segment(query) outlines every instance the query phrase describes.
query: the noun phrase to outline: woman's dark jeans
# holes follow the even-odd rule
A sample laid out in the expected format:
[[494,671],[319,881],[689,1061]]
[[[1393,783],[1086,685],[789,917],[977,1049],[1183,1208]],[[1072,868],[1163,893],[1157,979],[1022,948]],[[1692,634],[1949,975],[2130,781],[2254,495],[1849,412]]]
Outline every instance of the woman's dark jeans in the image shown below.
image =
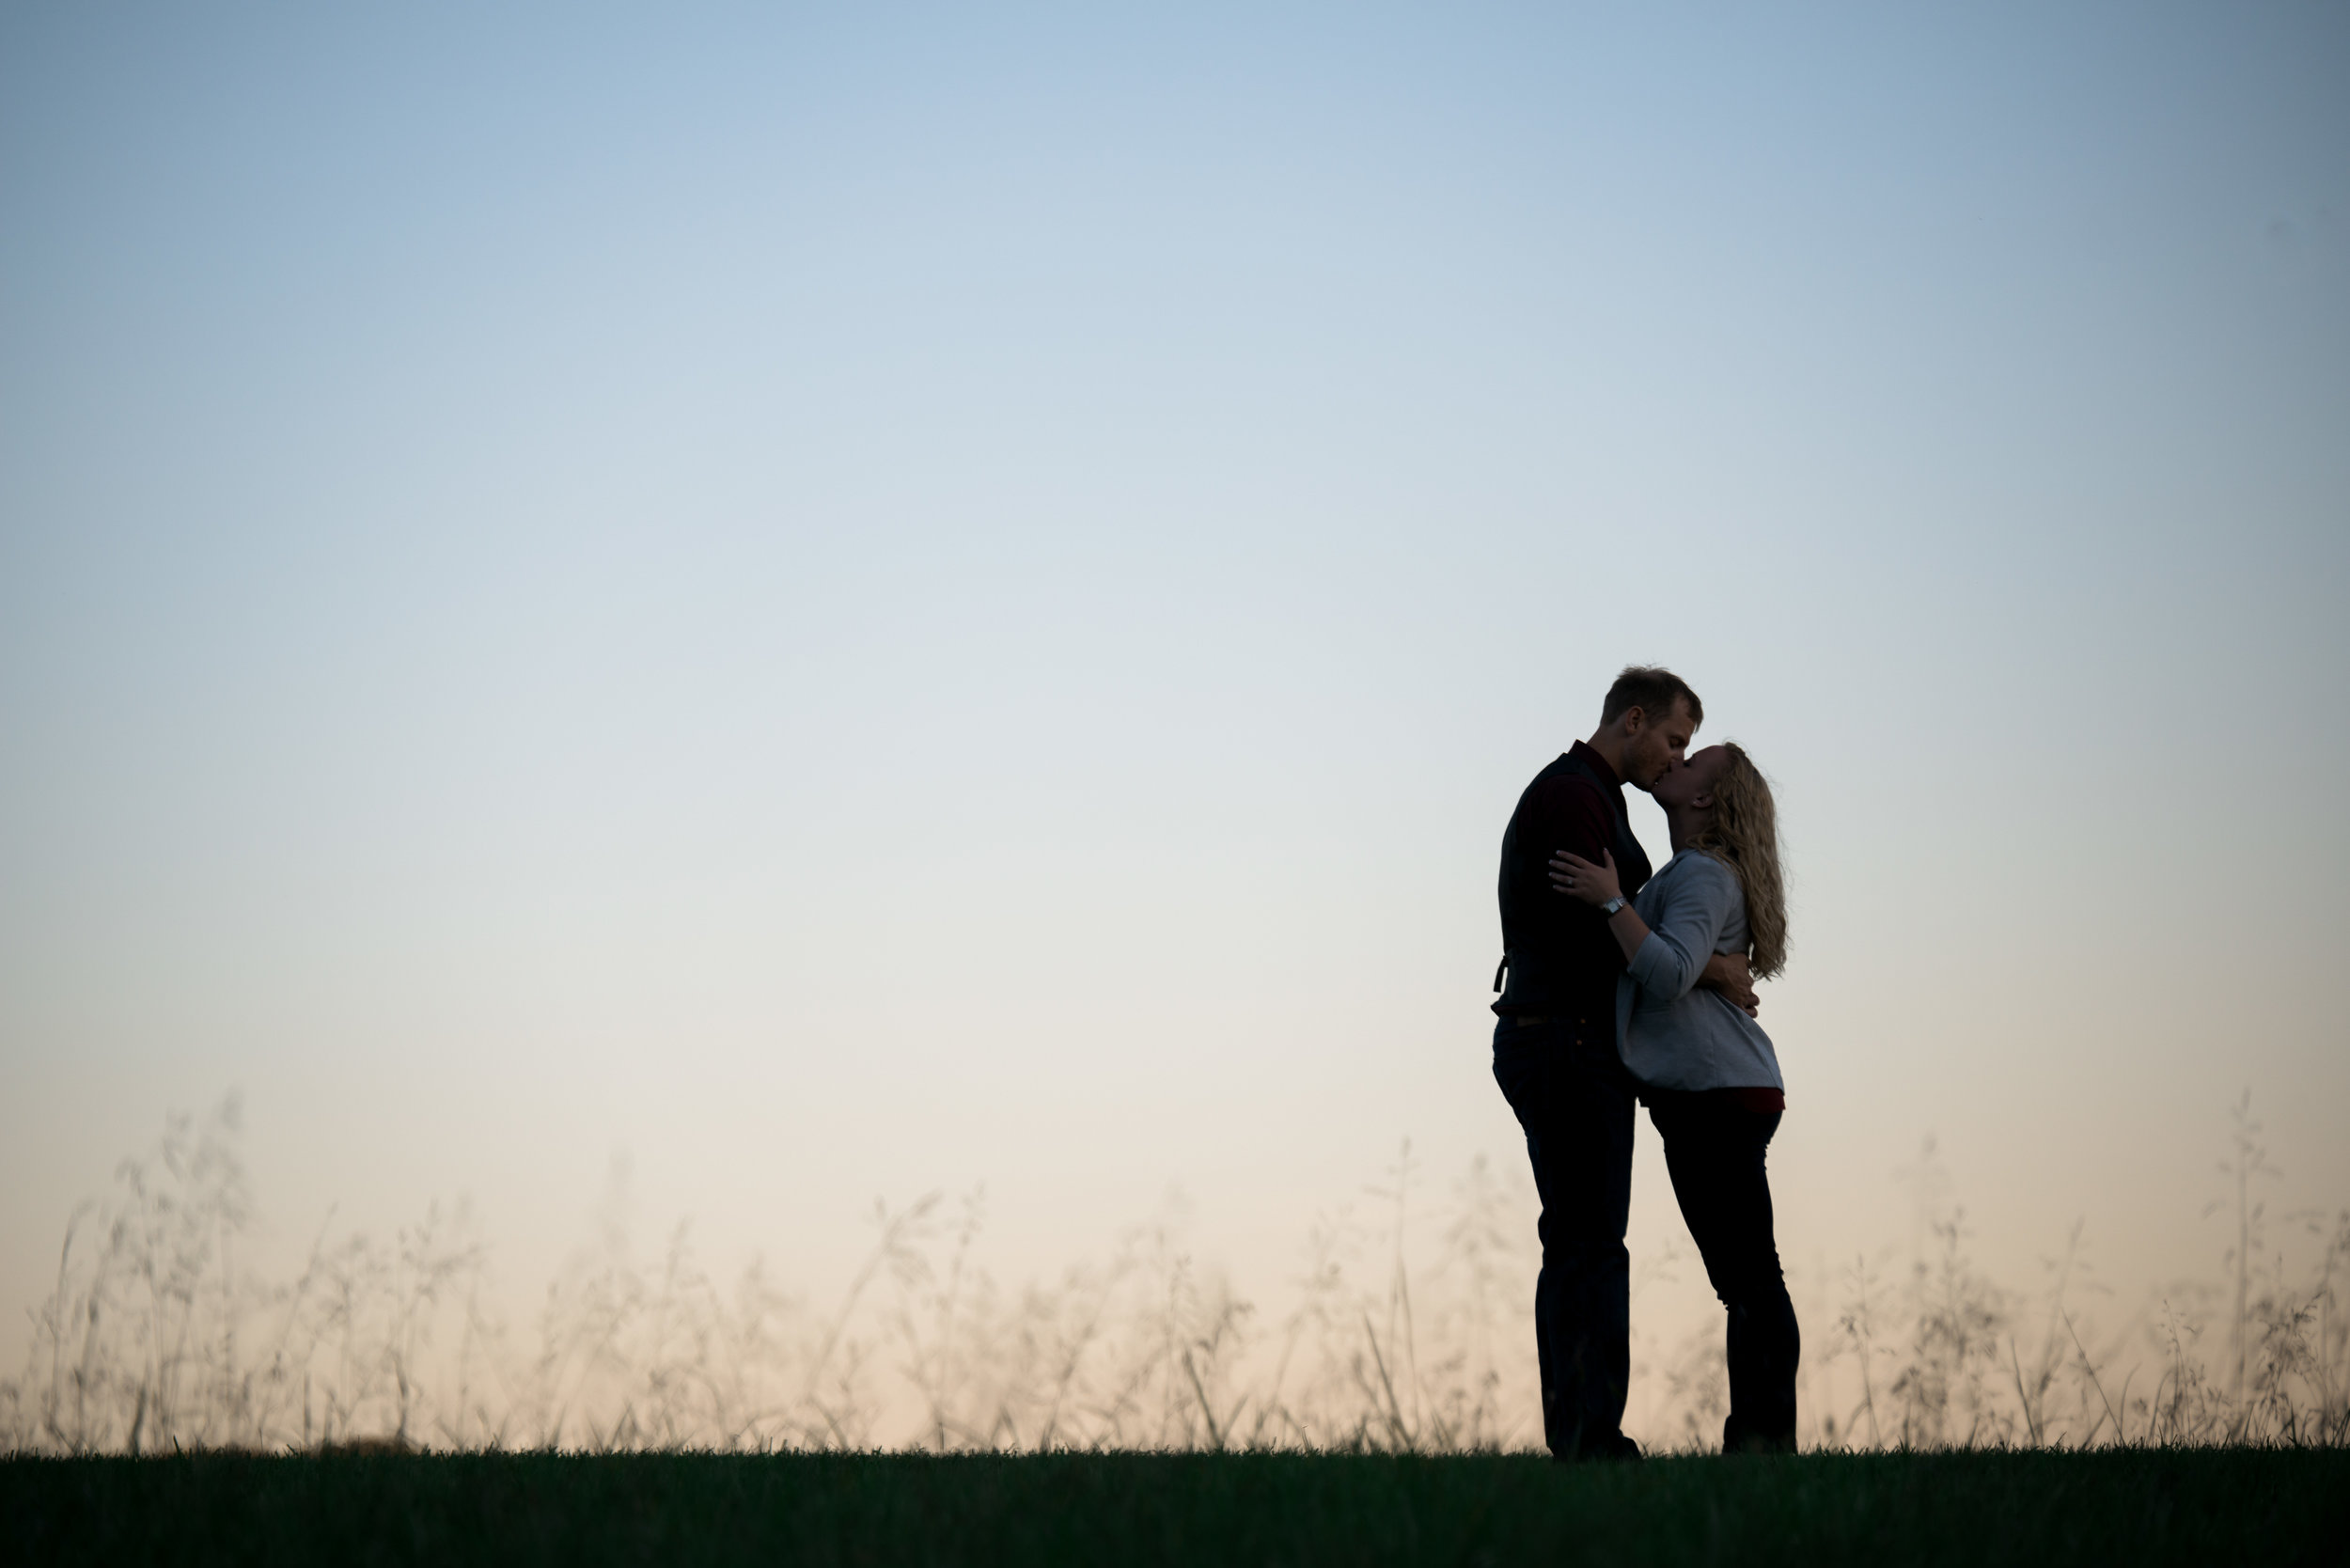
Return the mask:
[[1715,1290],[1729,1311],[1727,1353],[1731,1407],[1723,1436],[1725,1451],[1760,1448],[1792,1451],[1794,1447],[1799,1331],[1776,1249],[1764,1153],[1783,1113],[1747,1109],[1735,1090],[1687,1092],[1650,1090],[1644,1096],[1662,1139],[1677,1200]]
[[1535,1317],[1546,1443],[1559,1459],[1618,1454],[1629,1446],[1621,1433],[1628,1373],[1628,1254],[1625,1246],[1631,1175],[1635,1087],[1614,1050],[1612,1020],[1579,1031],[1571,1018],[1528,1025],[1504,1017],[1494,1034],[1494,1074],[1524,1130],[1542,1208],[1539,1223],[1542,1257],[1536,1290]]

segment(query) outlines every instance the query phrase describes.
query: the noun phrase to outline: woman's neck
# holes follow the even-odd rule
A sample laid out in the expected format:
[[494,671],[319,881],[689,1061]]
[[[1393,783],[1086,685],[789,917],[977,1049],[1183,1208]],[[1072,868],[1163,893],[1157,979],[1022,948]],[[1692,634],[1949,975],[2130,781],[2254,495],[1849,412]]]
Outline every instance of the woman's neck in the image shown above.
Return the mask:
[[1706,825],[1710,813],[1686,808],[1667,809],[1670,849],[1677,855],[1695,846]]

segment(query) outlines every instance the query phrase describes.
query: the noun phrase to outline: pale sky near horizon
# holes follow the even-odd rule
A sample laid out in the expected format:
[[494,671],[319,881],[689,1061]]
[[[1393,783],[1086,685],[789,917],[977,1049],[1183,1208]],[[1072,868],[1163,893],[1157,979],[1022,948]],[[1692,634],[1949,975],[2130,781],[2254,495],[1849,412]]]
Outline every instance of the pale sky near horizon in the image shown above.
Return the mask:
[[[305,1236],[328,1206],[380,1227],[466,1192],[524,1279],[580,1234],[616,1151],[650,1224],[690,1213],[722,1256],[761,1247],[787,1276],[834,1276],[871,1200],[987,1184],[1005,1270],[1049,1273],[1181,1189],[1201,1253],[1275,1279],[1317,1210],[1354,1195],[1407,1136],[1439,1185],[1478,1152],[1524,1159],[1487,1066],[1495,850],[1524,781],[1590,723],[1619,665],[1668,662],[1777,780],[1794,883],[1794,964],[1764,999],[1792,1100],[1773,1165],[1791,1263],[1904,1239],[1903,1171],[1931,1133],[1991,1261],[2025,1270],[2078,1217],[2111,1278],[2209,1272],[2227,1107],[2249,1087],[2293,1206],[2350,1203],[2344,700],[2350,680],[2350,8],[2304,4],[2214,7],[385,8],[13,7],[0,16],[0,1279],[8,1372],[70,1212],[179,1109],[241,1090],[263,1214]],[[1648,1142],[1635,1245],[1678,1230]]]

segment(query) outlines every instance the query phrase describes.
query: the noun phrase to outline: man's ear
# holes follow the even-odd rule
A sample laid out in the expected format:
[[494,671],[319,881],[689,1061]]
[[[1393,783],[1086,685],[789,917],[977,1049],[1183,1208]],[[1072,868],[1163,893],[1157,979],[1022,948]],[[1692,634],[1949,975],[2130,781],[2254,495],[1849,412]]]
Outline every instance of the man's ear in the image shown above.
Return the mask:
[[1638,735],[1646,726],[1646,717],[1644,709],[1637,704],[1629,707],[1621,714],[1616,722],[1621,732],[1627,738]]

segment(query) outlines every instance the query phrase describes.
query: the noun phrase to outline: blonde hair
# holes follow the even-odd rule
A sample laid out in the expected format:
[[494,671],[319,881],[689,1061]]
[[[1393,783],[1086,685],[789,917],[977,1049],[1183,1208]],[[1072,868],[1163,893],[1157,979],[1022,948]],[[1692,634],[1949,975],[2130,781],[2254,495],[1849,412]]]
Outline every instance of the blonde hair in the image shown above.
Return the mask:
[[1710,789],[1716,802],[1708,820],[1698,835],[1694,845],[1726,864],[1737,877],[1745,896],[1749,940],[1749,962],[1755,978],[1774,977],[1784,969],[1787,948],[1787,919],[1774,799],[1767,780],[1744,750],[1734,743],[1722,743],[1726,758]]

